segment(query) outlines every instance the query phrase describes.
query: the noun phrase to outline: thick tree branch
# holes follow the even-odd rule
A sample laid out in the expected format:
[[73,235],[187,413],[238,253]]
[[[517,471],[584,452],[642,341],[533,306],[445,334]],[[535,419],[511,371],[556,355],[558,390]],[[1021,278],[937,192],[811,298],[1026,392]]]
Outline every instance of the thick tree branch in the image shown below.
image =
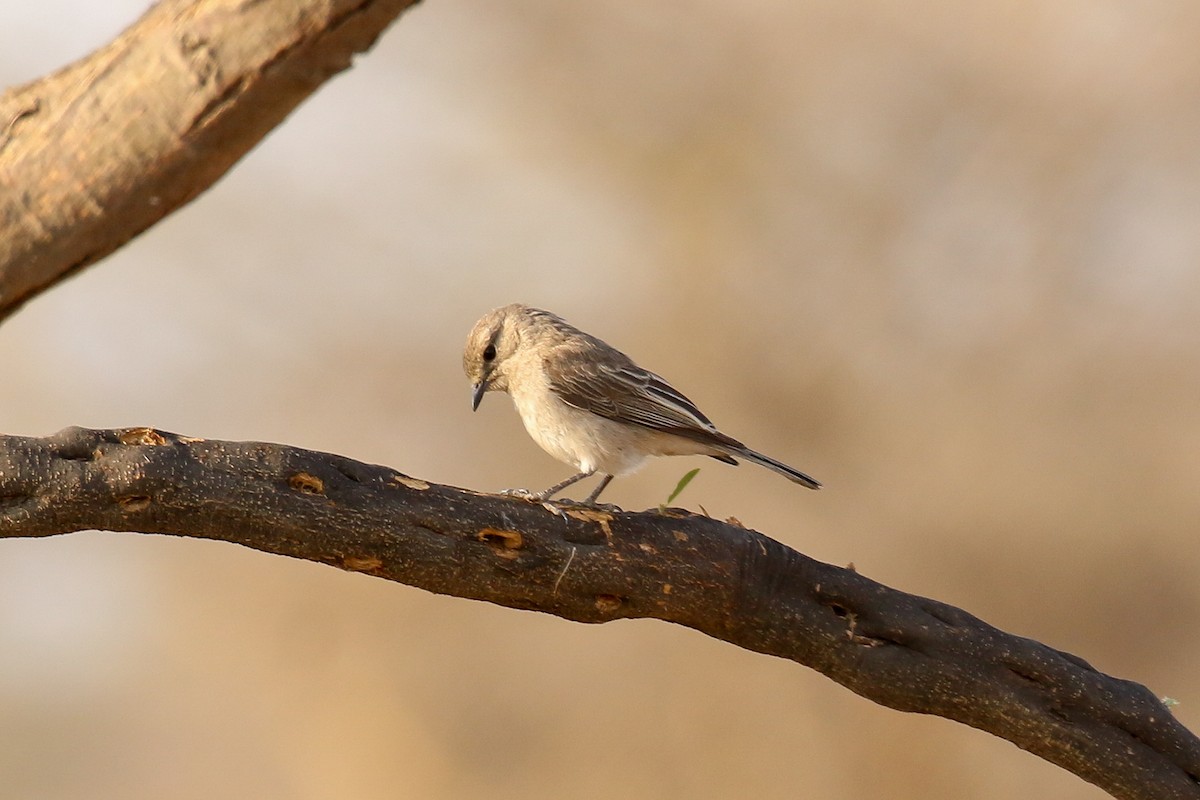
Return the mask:
[[353,55],[370,47],[386,26],[415,0],[262,0],[234,3],[223,0],[160,0],[136,23],[108,45],[63,70],[0,96],[0,322],[37,293],[104,257],[205,190],[322,83],[350,65]]
[[160,533],[234,542],[267,552],[325,563],[447,594],[549,613],[585,623],[643,616],[678,623],[747,649],[789,659],[813,668],[871,700],[904,711],[937,714],[1001,736],[1122,798],[1200,798],[1200,744],[1144,686],[1102,674],[1077,657],[995,629],[960,609],[888,588],[846,569],[817,562],[753,531],[681,511],[610,513],[566,506],[560,516],[532,503],[440,486],[344,458],[275,444],[208,441],[145,429],[102,431],[73,428],[47,438],[0,437],[0,537],[45,536],[87,529]]

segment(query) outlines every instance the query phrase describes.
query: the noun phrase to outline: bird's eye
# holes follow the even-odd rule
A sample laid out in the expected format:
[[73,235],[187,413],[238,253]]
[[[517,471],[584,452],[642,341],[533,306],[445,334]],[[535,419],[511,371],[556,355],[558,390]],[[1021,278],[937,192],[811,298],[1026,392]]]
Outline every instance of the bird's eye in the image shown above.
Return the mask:
[[496,349],[494,344],[489,344],[485,349],[483,353],[483,358],[485,361],[490,362],[494,360],[496,356]]

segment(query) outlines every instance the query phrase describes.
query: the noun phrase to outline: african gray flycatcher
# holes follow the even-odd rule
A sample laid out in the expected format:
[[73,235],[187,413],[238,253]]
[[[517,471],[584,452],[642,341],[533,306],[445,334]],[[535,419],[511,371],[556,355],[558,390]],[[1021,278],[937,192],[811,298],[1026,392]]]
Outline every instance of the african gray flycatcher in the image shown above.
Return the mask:
[[554,314],[517,303],[492,310],[477,322],[467,339],[462,366],[472,384],[472,406],[476,409],[486,391],[508,391],[529,435],[550,455],[577,468],[581,472],[535,496],[541,502],[578,481],[599,472],[605,476],[584,502],[592,504],[614,476],[633,472],[648,456],[705,455],[736,465],[735,456],[757,463],[809,488],[818,489],[822,485],[808,475],[749,448],[719,431],[693,403],[659,376],[636,365],[629,357],[597,338],[579,330]]

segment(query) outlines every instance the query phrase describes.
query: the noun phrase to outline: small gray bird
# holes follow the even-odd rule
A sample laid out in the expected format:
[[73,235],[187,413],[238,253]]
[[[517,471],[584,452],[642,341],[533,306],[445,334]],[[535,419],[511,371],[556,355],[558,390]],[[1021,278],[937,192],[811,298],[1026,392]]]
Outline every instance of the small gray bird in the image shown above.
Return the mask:
[[592,505],[615,475],[628,474],[650,456],[705,455],[736,466],[735,456],[757,463],[809,488],[818,489],[822,484],[808,475],[749,448],[718,430],[696,405],[659,376],[636,365],[629,357],[597,338],[583,332],[551,313],[516,303],[493,310],[478,321],[468,337],[463,356],[464,371],[472,384],[472,408],[477,409],[486,391],[508,391],[529,435],[549,454],[581,471],[534,497],[541,502],[577,482],[598,472],[605,476],[584,502]]

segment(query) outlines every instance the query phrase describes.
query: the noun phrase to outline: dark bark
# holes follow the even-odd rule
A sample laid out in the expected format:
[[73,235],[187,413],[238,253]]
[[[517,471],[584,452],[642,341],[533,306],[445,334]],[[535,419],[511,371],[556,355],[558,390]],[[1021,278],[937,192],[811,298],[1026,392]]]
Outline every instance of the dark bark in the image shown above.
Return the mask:
[[812,560],[757,532],[679,510],[612,513],[565,505],[558,514],[534,503],[436,485],[344,458],[275,444],[207,441],[142,428],[104,432],[73,428],[47,438],[0,437],[0,537],[45,536],[87,529],[168,534],[230,541],[267,552],[316,561],[447,594],[594,623],[644,616],[681,624],[741,647],[808,665],[865,697],[898,710],[940,715],[992,733],[1071,771],[1120,798],[1200,798],[1200,743],[1146,687],[1100,673],[1081,659],[992,627],[956,607],[891,589],[848,570]]
[[[865,697],[896,709],[942,715],[1001,736],[1123,798],[1200,798],[1200,744],[1145,687],[1100,673],[1075,657],[997,630],[959,609],[882,586],[848,570],[814,561],[756,532],[683,512],[610,513],[569,507],[557,515],[535,504],[424,483],[383,468],[280,445],[205,441],[140,429],[107,432],[72,429],[44,439],[0,437],[0,537],[44,536],[92,528],[209,538],[367,573],[434,591],[591,622],[645,616],[682,624],[742,647],[809,665]],[[116,40],[72,66],[0,96],[0,322],[39,292],[100,259],[205,190],[325,80],[347,67],[412,0],[162,0]]]

